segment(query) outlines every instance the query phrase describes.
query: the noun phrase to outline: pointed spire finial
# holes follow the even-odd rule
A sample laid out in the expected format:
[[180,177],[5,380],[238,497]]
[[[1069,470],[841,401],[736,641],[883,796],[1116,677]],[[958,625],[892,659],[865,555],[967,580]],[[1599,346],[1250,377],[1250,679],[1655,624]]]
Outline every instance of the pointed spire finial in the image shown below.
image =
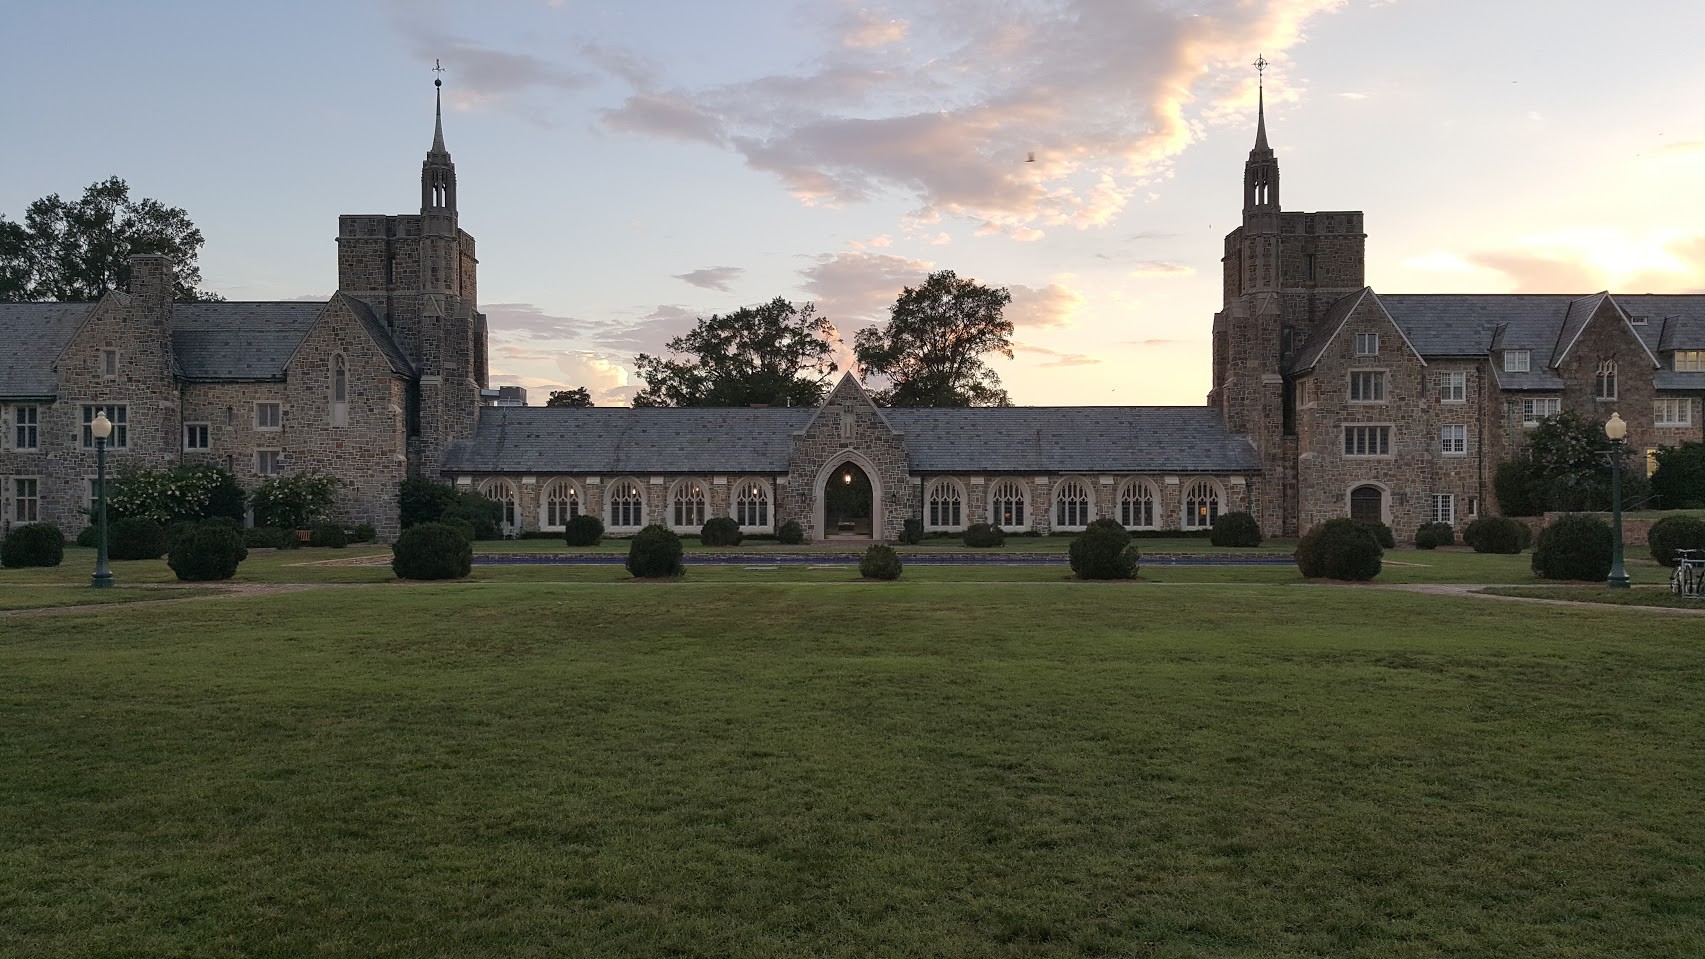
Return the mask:
[[[435,90],[435,134],[431,152],[440,153],[447,152],[443,141],[441,97],[442,91],[442,80],[440,76],[434,80]],[[441,62],[435,58],[434,72],[440,74],[444,72]]]
[[1258,69],[1258,128],[1255,149],[1260,150],[1269,150],[1264,121],[1264,71],[1269,62],[1265,60],[1264,55],[1260,55],[1253,65]]

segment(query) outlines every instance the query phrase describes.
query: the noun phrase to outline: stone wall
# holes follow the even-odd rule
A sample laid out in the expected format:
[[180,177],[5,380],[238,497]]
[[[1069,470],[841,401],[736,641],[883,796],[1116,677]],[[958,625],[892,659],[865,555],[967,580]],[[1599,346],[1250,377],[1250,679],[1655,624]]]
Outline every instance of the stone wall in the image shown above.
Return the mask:
[[894,431],[850,374],[843,377],[809,425],[794,440],[783,495],[787,516],[799,520],[809,539],[821,539],[820,488],[827,471],[850,459],[866,471],[874,489],[880,484],[880,516],[873,516],[873,537],[880,542],[896,539],[902,531],[904,520],[917,515],[914,488],[908,474],[908,453],[903,435]]

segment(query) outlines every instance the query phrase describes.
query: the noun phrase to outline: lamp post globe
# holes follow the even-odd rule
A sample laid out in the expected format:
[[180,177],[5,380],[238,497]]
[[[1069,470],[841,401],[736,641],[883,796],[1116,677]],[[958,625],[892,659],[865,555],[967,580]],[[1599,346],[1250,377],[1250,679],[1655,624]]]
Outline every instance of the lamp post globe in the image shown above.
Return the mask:
[[97,470],[96,491],[98,496],[97,505],[98,550],[96,567],[90,583],[91,588],[110,588],[114,583],[108,564],[107,499],[105,487],[105,462],[106,444],[114,429],[104,410],[100,410],[90,425],[90,433],[95,443],[97,455]]
[[1624,444],[1628,426],[1621,418],[1618,412],[1614,412],[1604,427],[1605,434],[1613,445],[1610,455],[1612,460],[1613,538],[1613,550],[1612,565],[1607,581],[1607,587],[1613,589],[1628,589],[1631,585],[1625,568],[1621,495],[1621,479]]

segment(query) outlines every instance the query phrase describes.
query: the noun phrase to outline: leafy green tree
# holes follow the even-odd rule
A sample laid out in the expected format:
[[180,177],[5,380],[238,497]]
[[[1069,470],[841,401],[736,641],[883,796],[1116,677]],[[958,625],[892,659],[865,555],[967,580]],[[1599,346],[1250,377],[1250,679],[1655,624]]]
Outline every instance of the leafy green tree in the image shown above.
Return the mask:
[[[1607,511],[1612,507],[1611,480],[1613,443],[1605,435],[1602,422],[1587,419],[1571,409],[1545,418],[1529,434],[1526,453],[1533,501],[1545,510],[1557,512],[1584,511]],[[1624,448],[1622,499],[1625,508],[1643,503],[1648,491],[1644,470],[1631,467],[1627,458],[1629,451]]]
[[1705,442],[1685,442],[1675,447],[1661,447],[1656,454],[1657,469],[1651,478],[1651,488],[1659,499],[1659,505],[1667,509],[1705,507]]
[[553,391],[545,403],[546,407],[569,408],[586,408],[594,406],[589,390],[583,387],[577,387],[569,390]]
[[833,357],[834,328],[827,319],[817,316],[813,304],[798,306],[779,296],[768,303],[702,319],[692,331],[668,342],[667,349],[682,359],[667,359],[641,354],[635,358],[636,372],[647,386],[634,397],[634,406],[744,406],[755,404],[807,406],[816,404],[827,390],[826,379],[838,369]]
[[891,385],[872,394],[875,402],[888,406],[952,407],[1011,405],[997,375],[982,358],[992,352],[1012,359],[1013,323],[1002,315],[1012,296],[1006,288],[988,288],[948,270],[933,273],[917,288],[906,287],[899,296],[884,327],[859,330],[853,351],[864,374],[885,377]]
[[176,298],[183,300],[218,300],[218,295],[196,290],[201,278],[197,257],[205,239],[184,210],[150,199],[133,200],[125,180],[114,177],[90,185],[79,200],[67,201],[55,193],[30,203],[21,222],[0,218],[0,302],[47,301],[94,301],[125,283],[128,257],[134,254],[161,254],[170,258],[176,275]]

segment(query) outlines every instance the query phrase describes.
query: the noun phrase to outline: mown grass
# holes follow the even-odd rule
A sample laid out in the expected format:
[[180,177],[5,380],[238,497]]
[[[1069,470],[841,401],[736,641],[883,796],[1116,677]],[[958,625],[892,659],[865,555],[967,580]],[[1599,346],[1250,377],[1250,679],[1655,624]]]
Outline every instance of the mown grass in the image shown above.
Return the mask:
[[0,610],[12,610],[85,605],[103,605],[185,598],[208,595],[219,591],[211,588],[172,588],[140,587],[95,590],[84,586],[26,586],[18,587],[0,586]]
[[0,955],[77,956],[1140,956],[1171,957],[1698,956],[1705,947],[1705,741],[1696,732],[1705,697],[1704,636],[1609,608],[1566,609],[1351,589],[1062,584],[1052,588],[906,583],[688,588],[673,583],[389,586],[157,607],[122,607],[7,623],[0,645]]
[[1634,589],[1610,589],[1604,586],[1578,584],[1565,586],[1495,587],[1486,588],[1483,592],[1498,595],[1614,605],[1655,607],[1685,609],[1705,612],[1705,600],[1683,597],[1670,592],[1667,587],[1650,587]]

